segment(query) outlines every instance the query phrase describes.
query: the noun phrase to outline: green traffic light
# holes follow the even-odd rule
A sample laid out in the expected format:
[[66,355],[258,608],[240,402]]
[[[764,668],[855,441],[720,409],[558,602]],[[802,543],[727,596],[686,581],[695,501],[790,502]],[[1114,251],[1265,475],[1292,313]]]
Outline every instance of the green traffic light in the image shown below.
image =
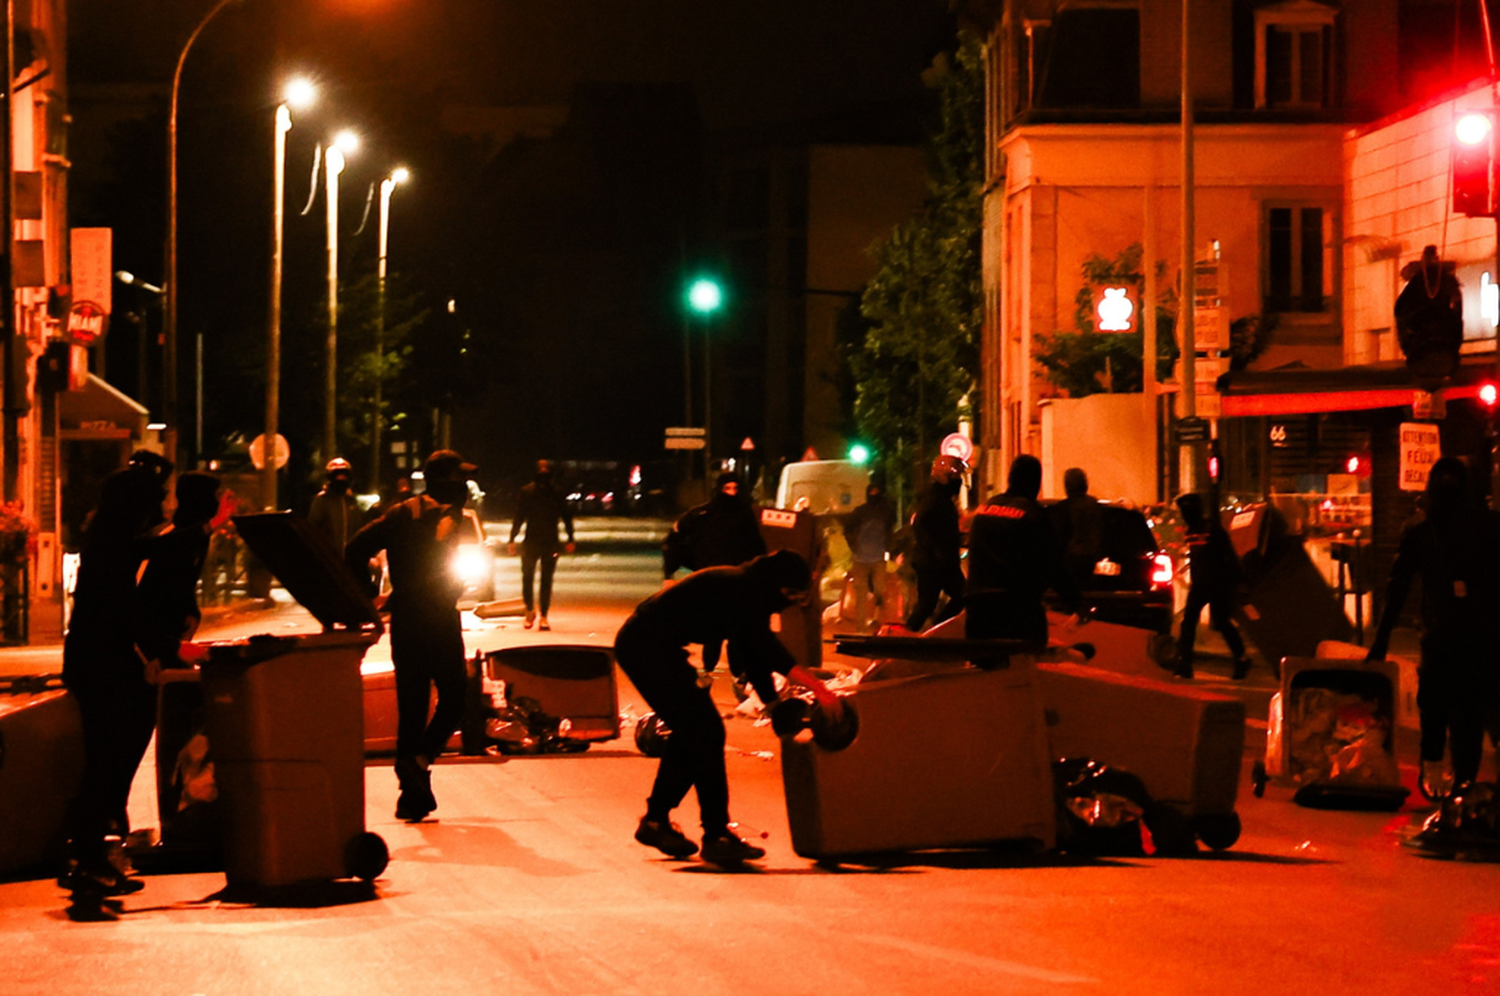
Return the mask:
[[704,278],[693,281],[688,291],[688,303],[693,310],[706,315],[718,310],[722,304],[723,296],[721,286],[714,280]]
[[867,463],[870,458],[870,449],[864,445],[856,443],[849,448],[848,453],[848,457],[850,461],[857,465],[863,465]]

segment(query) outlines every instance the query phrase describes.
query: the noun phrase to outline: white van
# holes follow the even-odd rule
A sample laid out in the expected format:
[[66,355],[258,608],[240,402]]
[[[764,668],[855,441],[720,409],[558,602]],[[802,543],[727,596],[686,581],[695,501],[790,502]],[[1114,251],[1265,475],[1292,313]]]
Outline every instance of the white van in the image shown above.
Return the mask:
[[794,510],[802,499],[806,499],[806,509],[818,515],[846,515],[865,501],[865,492],[869,479],[869,468],[847,460],[816,460],[790,463],[783,468],[776,496],[776,507]]

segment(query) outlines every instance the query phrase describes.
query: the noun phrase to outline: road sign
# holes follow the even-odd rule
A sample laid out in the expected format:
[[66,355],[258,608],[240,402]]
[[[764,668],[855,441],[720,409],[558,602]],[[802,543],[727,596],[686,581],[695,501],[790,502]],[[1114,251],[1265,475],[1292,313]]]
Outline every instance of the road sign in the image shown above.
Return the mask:
[[[258,470],[265,468],[265,436],[263,432],[251,442],[249,448],[249,453],[253,466]],[[278,433],[275,438],[274,455],[275,468],[279,470],[285,467],[289,459],[290,453],[290,447],[285,437]]]
[[703,427],[667,427],[664,434],[668,437],[695,437],[702,438],[707,434]]
[[701,437],[670,437],[665,438],[665,450],[701,450],[705,448],[705,439]]
[[1183,444],[1206,442],[1210,439],[1208,419],[1199,417],[1186,417],[1176,421],[1175,430],[1178,443]]
[[1431,468],[1441,455],[1440,432],[1438,425],[1412,422],[1399,424],[1399,488],[1404,491],[1421,491],[1425,489]]
[[939,450],[941,454],[955,457],[967,463],[972,459],[974,447],[971,440],[966,436],[959,433],[952,433],[945,437],[941,443]]

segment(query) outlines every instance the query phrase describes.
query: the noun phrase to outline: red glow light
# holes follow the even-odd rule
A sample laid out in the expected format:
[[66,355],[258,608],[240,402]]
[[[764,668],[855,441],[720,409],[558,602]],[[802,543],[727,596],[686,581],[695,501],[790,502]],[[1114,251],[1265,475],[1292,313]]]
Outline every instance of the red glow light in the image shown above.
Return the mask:
[[1152,560],[1154,565],[1150,583],[1157,587],[1163,587],[1172,583],[1174,571],[1172,561],[1169,555],[1165,553],[1157,553]]

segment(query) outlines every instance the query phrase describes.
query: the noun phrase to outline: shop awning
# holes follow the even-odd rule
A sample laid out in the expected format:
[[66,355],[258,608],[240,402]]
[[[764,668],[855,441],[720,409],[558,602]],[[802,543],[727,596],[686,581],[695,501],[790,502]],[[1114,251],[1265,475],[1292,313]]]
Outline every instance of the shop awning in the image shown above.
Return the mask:
[[[1271,416],[1369,410],[1412,406],[1419,388],[1403,363],[1392,363],[1330,369],[1286,368],[1268,371],[1241,371],[1220,377],[1221,417]],[[1495,365],[1486,357],[1483,362],[1463,363],[1451,383],[1441,389],[1446,401],[1474,399],[1485,379],[1494,380]]]
[[141,439],[145,436],[149,419],[149,411],[133,399],[94,374],[89,374],[83,390],[63,392],[58,395],[59,431],[66,438],[126,439]]

